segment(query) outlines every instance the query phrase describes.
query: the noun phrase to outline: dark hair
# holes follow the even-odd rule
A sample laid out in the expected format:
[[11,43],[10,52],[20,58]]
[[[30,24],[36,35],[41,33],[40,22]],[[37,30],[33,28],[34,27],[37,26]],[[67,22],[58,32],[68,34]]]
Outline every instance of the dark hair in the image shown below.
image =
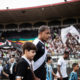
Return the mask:
[[69,55],[69,51],[64,51],[64,54]]
[[38,35],[41,31],[42,32],[46,30],[51,28],[47,27],[49,26],[44,25],[40,26],[40,27],[38,31]]
[[35,45],[31,42],[26,42],[22,45],[23,53],[24,55],[25,50],[31,51],[29,50],[35,50],[36,52],[37,49]]
[[47,62],[52,59],[49,55],[46,60]]
[[78,66],[78,63],[73,63],[72,67],[74,68],[77,64]]

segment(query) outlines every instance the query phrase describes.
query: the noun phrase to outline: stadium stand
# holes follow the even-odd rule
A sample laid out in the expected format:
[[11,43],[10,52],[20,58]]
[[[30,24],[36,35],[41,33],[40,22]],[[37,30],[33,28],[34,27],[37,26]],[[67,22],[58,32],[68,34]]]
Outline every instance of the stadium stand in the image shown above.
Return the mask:
[[34,27],[38,27],[42,25],[46,25],[46,22],[38,22],[33,25]]
[[3,31],[4,29],[4,25],[0,24],[0,31]]
[[14,31],[18,29],[18,25],[16,24],[8,24],[5,26],[5,30],[9,31],[13,30]]

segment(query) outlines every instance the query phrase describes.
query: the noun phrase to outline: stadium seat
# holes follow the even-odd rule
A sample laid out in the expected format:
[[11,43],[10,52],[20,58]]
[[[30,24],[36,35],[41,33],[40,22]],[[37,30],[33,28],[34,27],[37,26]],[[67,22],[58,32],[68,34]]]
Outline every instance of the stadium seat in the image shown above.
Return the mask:
[[42,25],[46,25],[46,22],[38,22],[33,25],[35,27],[40,27]]
[[48,22],[48,26],[52,26],[61,25],[61,21],[57,20],[53,21],[55,20]]
[[33,27],[32,26],[32,24],[30,23],[23,23],[19,25],[19,29],[21,30],[25,30],[25,29]]
[[7,24],[5,27],[6,30],[9,31],[13,30],[14,31],[18,29],[18,25],[16,24]]
[[76,23],[76,19],[70,18],[72,19],[65,19],[63,22],[64,25],[69,24],[75,24]]
[[0,31],[3,31],[4,29],[4,25],[0,24]]

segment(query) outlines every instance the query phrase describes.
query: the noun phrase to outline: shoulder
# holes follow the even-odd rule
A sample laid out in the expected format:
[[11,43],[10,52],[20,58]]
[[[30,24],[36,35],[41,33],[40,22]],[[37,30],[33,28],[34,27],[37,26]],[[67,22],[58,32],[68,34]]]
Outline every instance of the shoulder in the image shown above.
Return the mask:
[[18,67],[23,66],[28,66],[28,64],[22,57],[19,62],[18,61],[17,66],[20,66]]
[[72,76],[75,76],[75,72],[72,71],[70,75],[70,76],[74,77]]
[[61,56],[58,60],[58,65],[62,65],[63,61],[63,58]]
[[37,37],[33,42],[33,44],[37,45],[40,41],[39,40]]
[[57,60],[59,61],[63,61],[63,57],[61,57]]
[[37,38],[33,41],[33,45],[34,43],[37,47],[37,45],[44,46],[44,44]]

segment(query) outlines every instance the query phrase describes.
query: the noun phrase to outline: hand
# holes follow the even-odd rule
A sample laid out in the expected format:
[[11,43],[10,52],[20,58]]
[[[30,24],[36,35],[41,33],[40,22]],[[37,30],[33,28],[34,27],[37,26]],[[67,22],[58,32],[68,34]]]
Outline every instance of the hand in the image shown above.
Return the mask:
[[80,80],[80,78],[77,79]]
[[60,76],[60,80],[63,80],[62,76]]
[[37,77],[36,76],[34,80],[39,80],[41,79]]
[[6,77],[9,78],[9,76],[10,75],[6,74]]
[[56,79],[61,77],[55,76],[55,80]]

